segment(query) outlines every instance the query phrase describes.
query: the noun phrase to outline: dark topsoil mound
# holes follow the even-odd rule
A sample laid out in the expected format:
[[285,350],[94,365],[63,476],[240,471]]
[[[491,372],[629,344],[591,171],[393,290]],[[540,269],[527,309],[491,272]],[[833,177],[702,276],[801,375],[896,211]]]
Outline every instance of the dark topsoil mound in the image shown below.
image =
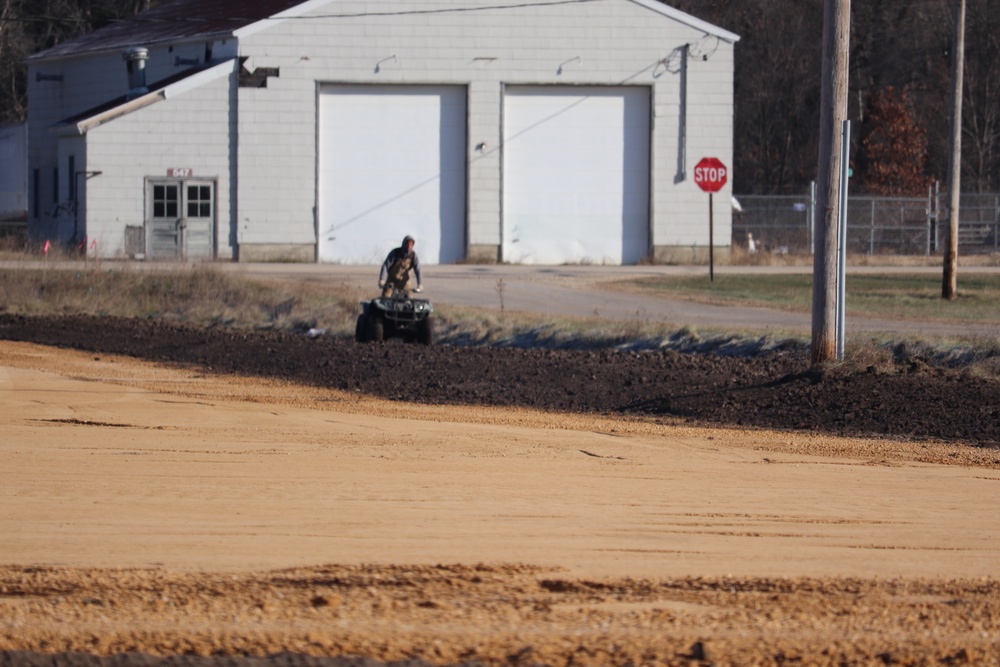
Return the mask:
[[38,317],[0,315],[0,338],[199,366],[208,371],[277,378],[413,402],[531,407],[546,410],[683,418],[691,422],[815,431],[847,435],[954,440],[980,446],[1000,446],[1000,382],[910,361],[888,372],[872,369],[856,372],[810,368],[807,353],[799,350],[744,357],[668,352],[637,352],[436,346],[428,347],[400,343],[358,344],[351,340],[323,337],[313,339],[289,333],[203,329],[159,321],[84,316]]

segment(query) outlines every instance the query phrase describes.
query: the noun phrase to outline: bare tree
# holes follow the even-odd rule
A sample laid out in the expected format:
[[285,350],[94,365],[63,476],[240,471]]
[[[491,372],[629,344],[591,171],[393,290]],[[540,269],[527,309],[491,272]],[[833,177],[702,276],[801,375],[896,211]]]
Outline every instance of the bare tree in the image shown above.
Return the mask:
[[1000,187],[1000,68],[996,67],[1000,59],[1000,12],[988,5],[973,5],[969,10],[966,39],[967,44],[963,82],[964,86],[962,168],[976,192],[988,192]]
[[0,0],[0,122],[21,122],[27,117],[27,85],[25,59],[32,54],[121,19],[126,18],[158,4],[158,0]]

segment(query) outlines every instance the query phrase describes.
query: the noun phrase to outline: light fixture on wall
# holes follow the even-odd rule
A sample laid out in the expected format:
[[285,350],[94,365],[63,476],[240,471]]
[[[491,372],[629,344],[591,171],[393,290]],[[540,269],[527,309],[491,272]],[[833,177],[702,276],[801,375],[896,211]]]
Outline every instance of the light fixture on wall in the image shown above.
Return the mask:
[[379,61],[376,65],[374,69],[374,73],[379,73],[381,64],[389,61],[398,62],[396,56],[392,55]]
[[582,63],[582,59],[579,55],[572,58],[563,62],[558,66],[556,74],[560,76],[563,72],[563,67],[568,64],[574,62]]
[[476,150],[480,152],[484,152],[487,148],[487,142],[483,141],[483,142],[478,143],[475,148]]

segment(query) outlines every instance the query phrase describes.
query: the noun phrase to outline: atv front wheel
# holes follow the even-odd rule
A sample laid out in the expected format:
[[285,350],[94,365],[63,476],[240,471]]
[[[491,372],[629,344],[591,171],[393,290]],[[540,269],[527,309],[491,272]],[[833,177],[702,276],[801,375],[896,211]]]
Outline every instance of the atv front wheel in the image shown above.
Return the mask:
[[432,345],[433,339],[433,319],[428,315],[419,325],[416,338],[417,342],[423,345]]
[[381,343],[385,341],[385,328],[386,324],[384,319],[381,315],[374,313],[369,316],[370,324],[370,340],[374,342]]

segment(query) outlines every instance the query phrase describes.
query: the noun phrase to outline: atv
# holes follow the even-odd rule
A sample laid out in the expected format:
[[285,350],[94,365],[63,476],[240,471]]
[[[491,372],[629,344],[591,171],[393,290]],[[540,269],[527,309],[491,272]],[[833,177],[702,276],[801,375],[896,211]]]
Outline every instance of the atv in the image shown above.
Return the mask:
[[407,294],[394,290],[391,297],[379,297],[361,302],[362,312],[357,319],[355,338],[357,342],[383,342],[395,337],[410,342],[415,342],[425,345],[431,345],[433,341],[433,306],[429,300],[410,298]]

